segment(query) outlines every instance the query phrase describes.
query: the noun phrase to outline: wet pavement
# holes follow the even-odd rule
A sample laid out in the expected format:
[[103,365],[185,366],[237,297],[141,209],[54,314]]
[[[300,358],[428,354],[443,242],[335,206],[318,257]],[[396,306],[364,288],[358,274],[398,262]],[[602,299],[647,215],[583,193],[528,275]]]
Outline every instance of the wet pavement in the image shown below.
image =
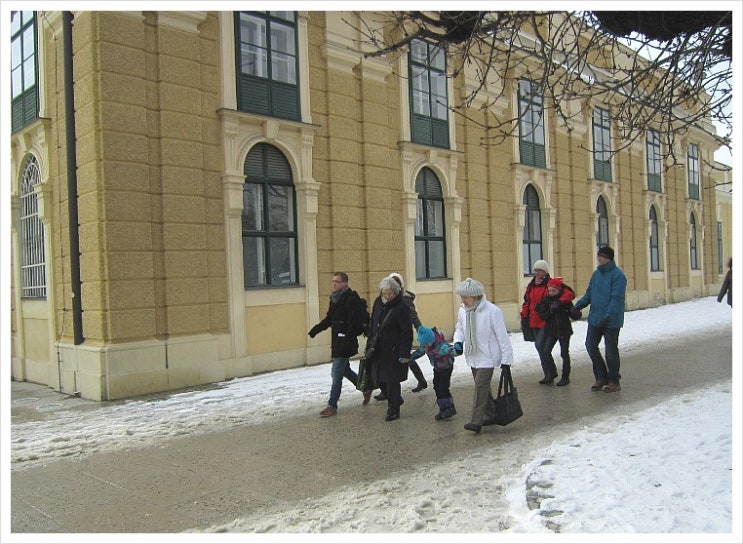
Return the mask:
[[[622,351],[622,392],[609,394],[589,392],[593,377],[586,354],[573,358],[574,368],[569,387],[539,386],[540,372],[513,371],[525,415],[509,427],[488,427],[478,436],[461,428],[469,414],[473,390],[469,385],[451,388],[460,413],[448,422],[433,421],[435,395],[431,386],[417,395],[404,390],[405,403],[398,421],[384,422],[386,404],[373,401],[367,406],[351,405],[332,418],[320,418],[315,411],[252,425],[237,425],[229,430],[167,439],[158,445],[90,455],[82,459],[68,459],[20,470],[11,466],[11,532],[18,533],[169,533],[208,528],[268,508],[288,508],[305,499],[320,497],[344,487],[416,470],[416,466],[473,453],[500,443],[520,440],[539,448],[544,431],[568,433],[605,414],[609,417],[649,407],[699,387],[732,379],[732,338],[730,329],[656,350],[651,347]],[[58,410],[73,411],[84,419],[86,410],[98,409],[105,404],[56,393],[47,387],[24,382],[11,382],[11,425],[24,422],[43,421]],[[505,471],[518,467],[523,460],[501,460]]]

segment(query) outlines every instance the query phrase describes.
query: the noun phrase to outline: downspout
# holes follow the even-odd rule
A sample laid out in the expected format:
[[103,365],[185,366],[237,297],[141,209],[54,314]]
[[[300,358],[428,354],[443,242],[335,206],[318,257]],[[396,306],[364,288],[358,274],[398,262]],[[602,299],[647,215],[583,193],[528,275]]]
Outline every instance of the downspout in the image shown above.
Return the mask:
[[79,232],[76,152],[73,65],[72,30],[72,13],[68,11],[62,12],[64,82],[66,135],[66,153],[69,227],[72,307],[74,345],[80,345],[84,340],[83,332],[80,267]]

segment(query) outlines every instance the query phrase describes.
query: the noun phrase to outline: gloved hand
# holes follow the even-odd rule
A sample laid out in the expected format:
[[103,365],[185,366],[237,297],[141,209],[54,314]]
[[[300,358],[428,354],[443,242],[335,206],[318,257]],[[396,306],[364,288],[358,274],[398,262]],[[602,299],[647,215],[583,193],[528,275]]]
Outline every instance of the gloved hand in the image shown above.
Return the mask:
[[440,348],[439,349],[438,354],[442,356],[449,355],[454,348],[451,346],[447,344],[442,344]]
[[308,335],[312,338],[313,338],[320,332],[321,332],[319,325],[315,325],[308,333]]
[[522,329],[529,328],[530,326],[530,322],[528,317],[522,317],[521,320],[521,325]]
[[550,311],[553,313],[557,312],[559,310],[560,306],[560,302],[558,301],[553,301],[550,305]]
[[574,320],[578,320],[581,319],[582,315],[581,310],[574,306],[570,308],[569,313],[570,317]]
[[457,355],[461,355],[463,352],[463,344],[460,342],[456,342],[453,346]]

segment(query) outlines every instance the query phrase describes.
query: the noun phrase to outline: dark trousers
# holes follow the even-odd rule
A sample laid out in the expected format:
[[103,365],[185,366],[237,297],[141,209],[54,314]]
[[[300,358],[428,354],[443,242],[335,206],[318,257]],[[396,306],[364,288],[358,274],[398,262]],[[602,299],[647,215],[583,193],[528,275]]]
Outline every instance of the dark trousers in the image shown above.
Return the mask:
[[433,375],[433,384],[437,399],[452,397],[450,390],[451,377],[453,372],[453,368],[445,369],[440,369],[434,368]]
[[387,413],[388,415],[395,414],[399,415],[400,411],[401,397],[401,383],[396,381],[392,382],[381,383],[380,386],[381,390],[384,391],[387,398],[387,402],[388,408]]
[[554,359],[551,352],[554,345],[554,341],[550,346],[549,342],[551,337],[547,335],[545,328],[540,328],[538,329],[534,329],[535,335],[535,346],[537,350],[545,377],[556,377],[558,373]]
[[[594,326],[588,325],[585,344],[587,352],[592,362],[593,366],[594,376],[597,381],[606,381],[619,384],[621,377],[619,372],[620,368],[620,360],[618,347],[618,343],[620,328],[611,328],[603,329]],[[604,341],[605,361],[602,356],[599,345],[603,336]]]
[[[560,345],[560,354],[562,361],[562,376],[566,377],[570,375],[571,365],[569,348],[570,344],[570,336],[559,338],[552,336],[547,336],[544,346],[544,349],[549,351],[551,353],[556,343],[559,341]],[[556,364],[555,366],[555,373],[556,371]],[[554,357],[553,359],[553,365],[554,363]]]

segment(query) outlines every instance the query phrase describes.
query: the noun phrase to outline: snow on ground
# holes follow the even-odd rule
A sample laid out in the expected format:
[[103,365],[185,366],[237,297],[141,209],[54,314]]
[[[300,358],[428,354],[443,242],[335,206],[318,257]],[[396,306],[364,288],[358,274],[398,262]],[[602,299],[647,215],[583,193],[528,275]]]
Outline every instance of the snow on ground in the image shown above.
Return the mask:
[[[220,532],[332,533],[426,532],[429,543],[435,533],[491,533],[505,531],[511,535],[542,533],[724,533],[733,532],[733,384],[729,382],[675,398],[657,407],[619,415],[612,420],[587,418],[585,427],[569,434],[547,430],[544,435],[472,452],[450,462],[416,467],[416,474],[402,475],[370,485],[349,487],[318,500],[301,501],[292,511],[262,512],[210,530]],[[176,436],[212,432],[304,413],[314,416],[325,405],[330,384],[329,363],[227,381],[210,388],[117,403],[105,403],[80,413],[60,410],[44,421],[12,424],[11,461],[13,470],[109,451],[150,446]],[[628,312],[620,338],[620,350],[627,354],[650,344],[658,347],[732,326],[732,310],[708,297],[650,309]],[[519,332],[511,335],[515,358],[514,372],[541,369],[532,343],[524,343]],[[572,353],[584,353],[585,321],[575,322]],[[472,375],[464,362],[457,362],[453,384],[469,384]],[[492,464],[492,459],[513,459],[513,471]]]

